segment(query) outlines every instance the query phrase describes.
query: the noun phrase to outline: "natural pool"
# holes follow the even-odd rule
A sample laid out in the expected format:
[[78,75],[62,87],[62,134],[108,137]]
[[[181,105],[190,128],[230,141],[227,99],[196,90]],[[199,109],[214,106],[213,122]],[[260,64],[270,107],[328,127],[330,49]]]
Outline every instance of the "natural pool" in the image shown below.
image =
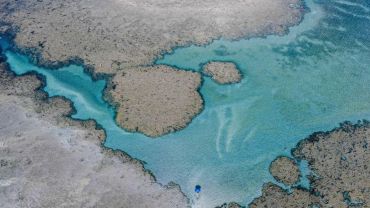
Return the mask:
[[244,79],[240,84],[225,86],[221,86],[206,77],[200,90],[205,100],[205,109],[186,129],[157,139],[150,139],[140,134],[128,133],[116,126],[113,119],[115,113],[102,98],[105,81],[93,81],[88,74],[84,73],[82,67],[73,65],[64,67],[57,70],[51,70],[34,66],[26,57],[11,51],[6,52],[11,69],[18,74],[34,71],[46,76],[46,90],[50,96],[61,95],[72,100],[77,111],[72,117],[82,119],[94,118],[107,132],[106,146],[116,149],[120,149],[137,158],[146,162],[146,167],[152,171],[160,183],[177,182],[189,197],[193,198],[194,186],[198,184],[202,185],[201,197],[194,201],[194,207],[212,207],[227,201],[235,201],[246,204],[259,195],[263,183],[273,180],[268,171],[269,164],[277,155],[288,155],[297,142],[315,131],[331,129],[344,120],[354,121],[365,118],[370,119],[370,2],[366,0],[346,1],[306,1],[311,10],[300,25],[292,28],[288,35],[281,37],[273,36],[235,41],[218,40],[205,47],[192,46],[178,49],[156,62],[190,70],[199,70],[200,65],[211,60],[232,61],[236,63],[244,75]]

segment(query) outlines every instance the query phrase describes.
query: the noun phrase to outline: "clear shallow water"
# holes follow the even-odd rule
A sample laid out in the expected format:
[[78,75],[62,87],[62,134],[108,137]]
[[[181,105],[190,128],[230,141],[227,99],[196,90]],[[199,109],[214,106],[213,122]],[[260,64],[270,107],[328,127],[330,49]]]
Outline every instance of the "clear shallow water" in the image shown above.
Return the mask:
[[312,11],[299,26],[293,28],[289,34],[282,37],[270,36],[266,39],[258,38],[247,40],[234,41],[218,40],[205,47],[192,46],[178,49],[156,62],[191,70],[199,70],[201,64],[211,60],[234,61],[245,76],[240,84],[225,86],[218,85],[206,77],[201,92],[205,100],[205,109],[186,129],[157,139],[151,139],[139,134],[128,133],[116,126],[113,119],[115,113],[102,99],[102,94],[105,84],[102,80],[95,82],[84,72],[82,67],[72,65],[56,70],[50,70],[37,67],[29,62],[25,57],[7,50],[8,63],[17,74],[35,71],[46,76],[47,85],[45,89],[51,96],[62,95],[72,100],[77,111],[72,117],[82,119],[93,118],[104,127],[107,133],[106,146],[123,151],[146,162],[146,167],[153,171],[159,182],[166,183],[173,181],[180,184],[184,192],[192,199],[195,184],[203,185],[200,199],[194,201],[194,207],[210,207],[221,204],[226,201],[236,201],[246,204],[260,194],[262,183],[273,180],[268,171],[269,164],[277,155],[288,155],[297,142],[315,131],[331,129],[344,120],[354,121],[365,118],[370,119],[370,1],[358,0],[350,2],[337,0],[314,3],[308,0],[308,5]]

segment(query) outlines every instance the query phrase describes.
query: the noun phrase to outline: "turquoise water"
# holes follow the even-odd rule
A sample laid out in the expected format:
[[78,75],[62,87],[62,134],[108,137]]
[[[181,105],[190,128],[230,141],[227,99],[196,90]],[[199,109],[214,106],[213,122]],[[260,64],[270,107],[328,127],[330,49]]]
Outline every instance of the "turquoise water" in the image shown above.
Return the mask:
[[[367,0],[346,1],[306,1],[310,11],[301,24],[291,29],[288,35],[281,37],[273,36],[236,41],[218,40],[204,47],[193,46],[177,49],[156,62],[174,66],[188,70],[200,71],[200,65],[211,60],[232,61],[236,63],[244,75],[243,81],[238,84],[222,86],[205,77],[201,92],[205,101],[205,109],[186,129],[157,139],[151,139],[140,134],[126,132],[116,126],[113,119],[114,112],[101,97],[106,81],[94,81],[84,72],[82,67],[73,65],[55,70],[51,70],[34,66],[25,56],[6,50],[6,55],[13,71],[19,74],[35,71],[45,76],[47,84],[45,88],[50,96],[61,95],[71,99],[77,111],[72,117],[82,119],[93,118],[104,127],[107,133],[106,147],[120,149],[137,158],[146,162],[146,167],[152,171],[161,183],[175,182],[181,185],[182,190],[192,199],[195,207],[210,207],[221,204],[226,201],[235,201],[246,204],[259,195],[262,183],[273,180],[268,171],[269,164],[278,155],[288,155],[297,142],[315,131],[331,129],[344,120],[356,121],[365,118],[370,119],[370,4]],[[202,185],[202,192],[199,199],[194,199],[193,190],[196,184]],[[303,185],[308,186],[307,181],[303,180]],[[307,165],[301,164],[304,169]]]

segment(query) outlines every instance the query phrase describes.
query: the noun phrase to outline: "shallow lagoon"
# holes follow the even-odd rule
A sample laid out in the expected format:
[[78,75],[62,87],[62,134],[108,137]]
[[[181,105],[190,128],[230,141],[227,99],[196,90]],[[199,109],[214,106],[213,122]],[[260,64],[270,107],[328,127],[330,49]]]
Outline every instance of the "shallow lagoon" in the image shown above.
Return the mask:
[[315,131],[328,130],[345,120],[354,121],[365,118],[370,120],[370,2],[358,0],[354,2],[338,1],[306,2],[311,10],[300,25],[291,29],[288,35],[281,37],[273,36],[235,41],[218,40],[205,47],[192,46],[178,49],[156,62],[174,66],[188,70],[200,70],[200,65],[210,60],[231,61],[236,63],[245,77],[239,85],[220,86],[206,77],[200,90],[205,100],[205,109],[186,129],[157,139],[151,139],[140,134],[128,133],[116,126],[113,119],[114,112],[101,97],[106,81],[94,81],[84,72],[82,67],[73,65],[56,70],[40,68],[30,63],[26,57],[7,50],[8,63],[17,74],[35,71],[45,76],[47,83],[45,89],[50,96],[61,95],[72,100],[77,111],[72,117],[82,119],[94,118],[107,132],[106,146],[116,149],[120,149],[137,158],[146,162],[146,167],[152,171],[161,183],[175,181],[190,198],[194,198],[193,194],[196,183],[202,185],[201,197],[194,201],[194,207],[210,207],[221,204],[226,201],[236,201],[246,204],[259,195],[262,183],[273,180],[268,171],[269,164],[277,155],[288,155],[297,142]]

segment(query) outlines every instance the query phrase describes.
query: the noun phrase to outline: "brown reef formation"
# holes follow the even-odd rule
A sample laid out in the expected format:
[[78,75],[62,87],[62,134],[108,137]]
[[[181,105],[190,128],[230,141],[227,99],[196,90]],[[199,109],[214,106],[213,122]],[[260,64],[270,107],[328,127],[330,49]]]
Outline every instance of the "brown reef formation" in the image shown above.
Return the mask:
[[272,176],[278,181],[290,186],[298,182],[301,173],[297,164],[293,159],[287,157],[281,156],[283,157],[279,157],[272,162],[270,166],[269,170]]
[[[310,190],[305,190],[292,187],[291,194],[273,184],[265,184],[262,196],[256,199],[251,203],[251,207],[310,207],[313,205],[320,207],[333,207],[337,208],[354,207],[370,207],[370,170],[369,166],[370,156],[370,151],[369,147],[370,139],[370,123],[365,121],[355,125],[348,122],[343,123],[340,127],[328,132],[319,132],[314,134],[307,139],[301,141],[292,152],[295,159],[308,161],[312,174],[310,177],[311,185]],[[293,173],[296,168],[291,165],[286,166],[291,168]],[[289,170],[284,173],[290,174]]]
[[243,206],[239,205],[240,204],[233,202],[229,202],[231,203],[225,203],[220,206],[214,207],[217,208],[243,208]]
[[263,186],[262,195],[253,201],[249,206],[251,208],[263,208],[261,207],[268,208],[309,208],[314,206],[318,204],[318,198],[311,194],[307,191],[301,189],[293,188],[292,192],[290,193],[280,187],[272,183],[268,183]]
[[45,0],[41,1],[19,0],[2,0],[0,4],[0,16],[2,21],[9,24],[17,29],[15,41],[19,47],[36,49],[41,54],[40,61],[46,61],[50,64],[67,61],[77,57],[83,60],[85,64],[93,67],[95,72],[114,73],[118,70],[126,67],[151,64],[163,52],[169,52],[172,47],[182,46],[189,44],[205,44],[213,39],[221,37],[233,39],[248,36],[254,36],[272,33],[282,34],[288,27],[299,22],[302,16],[301,1],[297,0],[231,0],[227,1],[219,0],[190,0],[186,1],[178,0],[144,0],[140,1],[124,0]]
[[240,72],[234,63],[230,62],[211,62],[206,64],[203,68],[203,73],[209,76],[218,83],[221,84],[230,84],[239,82],[242,78],[242,76]]
[[192,118],[201,111],[203,102],[201,97],[197,90],[201,82],[201,77],[198,73],[181,70],[176,70],[171,67],[161,65],[157,65],[152,67],[141,67],[126,69],[113,79],[113,86],[110,94],[117,103],[117,110],[116,121],[122,127],[130,131],[138,131],[152,137],[159,136],[177,130],[184,128],[186,124],[190,122]]
[[[14,34],[14,42],[19,50],[32,55],[37,64],[53,67],[73,61],[86,66],[93,71],[94,76],[100,73],[108,74],[116,80],[123,80],[121,71],[130,68],[136,68],[140,69],[151,64],[164,53],[171,51],[173,47],[191,44],[204,44],[221,37],[231,39],[264,35],[269,34],[283,34],[289,26],[297,24],[303,17],[302,0],[231,0],[227,1],[219,0],[186,0],[144,0],[140,1],[124,0],[45,0],[41,1],[19,0],[1,0],[0,5],[0,31],[7,31]],[[140,129],[166,129],[158,131],[165,133],[170,129],[176,129],[181,126],[185,126],[189,119],[184,119],[184,123],[165,124],[158,123],[154,126],[147,126]],[[144,117],[154,120],[157,115],[155,112],[164,112],[167,104],[159,109],[152,109],[153,114],[149,114]],[[115,92],[110,101],[117,103],[121,102],[122,95]],[[198,106],[194,102],[194,108],[186,112],[181,112],[181,115],[188,114],[194,116]],[[161,120],[178,122],[177,118],[173,120],[169,112],[169,117]],[[117,118],[124,123],[126,118]],[[180,91],[179,98],[185,97]],[[158,95],[166,92],[156,91]],[[192,102],[194,98],[190,97],[188,102]],[[132,126],[130,123],[123,126]],[[196,85],[197,82],[190,81]],[[175,104],[180,102],[171,102]],[[133,99],[129,97],[125,99]]]
[[4,208],[25,207],[131,207],[145,208],[150,207],[184,208],[189,206],[187,199],[176,185],[163,186],[157,183],[152,175],[143,169],[143,165],[122,152],[113,151],[101,146],[101,142],[105,138],[104,131],[96,128],[95,121],[79,121],[73,120],[68,117],[72,111],[70,102],[60,97],[48,98],[46,94],[37,90],[41,87],[41,82],[37,76],[32,74],[18,77],[6,70],[7,66],[0,57],[0,194],[0,207]]

